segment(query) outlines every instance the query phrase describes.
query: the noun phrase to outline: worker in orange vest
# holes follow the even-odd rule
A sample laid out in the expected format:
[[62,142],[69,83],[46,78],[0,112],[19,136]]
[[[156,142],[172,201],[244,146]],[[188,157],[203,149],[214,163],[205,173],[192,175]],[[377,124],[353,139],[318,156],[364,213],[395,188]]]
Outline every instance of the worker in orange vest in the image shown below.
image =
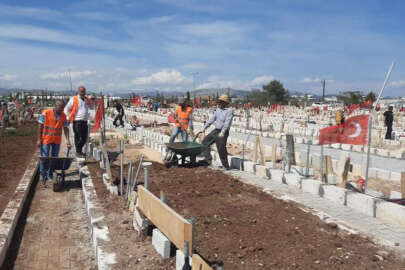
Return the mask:
[[89,111],[90,99],[86,95],[86,88],[83,86],[79,86],[78,89],[77,95],[71,98],[67,104],[64,110],[65,115],[68,116],[69,123],[73,123],[74,138],[75,142],[76,153],[76,157],[82,158],[86,157],[82,151],[83,146],[86,144],[88,135],[88,125]]
[[171,135],[169,142],[172,143],[178,135],[180,133],[182,137],[183,142],[186,142],[188,139],[188,133],[192,131],[193,130],[192,117],[192,111],[193,109],[191,105],[186,101],[184,102],[179,104],[176,108],[175,117],[176,121],[175,126],[176,126]]
[[[57,157],[60,150],[60,146],[62,138],[62,128],[65,135],[67,148],[70,148],[71,146],[69,135],[68,124],[65,113],[63,111],[65,104],[63,100],[57,100],[53,109],[48,109],[44,110],[40,116],[39,121],[40,124],[39,129],[39,134],[37,144],[38,147],[40,147],[40,155],[43,157],[48,157],[51,152],[51,157]],[[40,165],[40,170],[42,177],[42,182],[45,187],[48,178],[52,180],[53,172],[52,168],[45,169],[44,165],[42,162]]]

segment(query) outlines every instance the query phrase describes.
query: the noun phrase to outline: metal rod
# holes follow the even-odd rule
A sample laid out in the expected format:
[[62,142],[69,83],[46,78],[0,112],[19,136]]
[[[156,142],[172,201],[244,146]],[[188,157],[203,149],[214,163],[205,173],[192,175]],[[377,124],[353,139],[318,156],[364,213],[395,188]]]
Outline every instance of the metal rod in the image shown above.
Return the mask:
[[309,175],[309,164],[310,150],[312,142],[312,140],[308,140],[307,143],[307,148],[306,163],[306,167],[305,176],[308,177]]
[[144,168],[144,185],[145,189],[148,189],[148,191],[150,186],[149,179],[150,168],[152,164],[151,162],[150,162],[143,162],[142,165]]
[[123,173],[124,167],[123,169],[124,165],[124,143],[122,139],[120,142],[120,193],[122,197],[123,195],[123,177],[124,171]]
[[371,133],[372,126],[372,122],[373,120],[376,107],[380,99],[388,81],[392,71],[395,64],[395,62],[393,61],[386,75],[385,79],[378,96],[375,103],[376,104],[372,109],[369,115],[368,130],[368,139],[367,146],[368,144],[366,164],[365,183],[365,187],[364,192],[366,192],[368,185],[369,172],[370,160],[370,152],[372,136],[372,131]]
[[323,165],[324,153],[324,147],[325,146],[321,145],[321,157],[320,172],[321,182],[323,182],[323,178],[324,170],[323,166],[324,164]]
[[131,191],[134,191],[135,189],[135,187],[137,183],[140,171],[144,156],[142,155],[141,155],[139,163],[135,177],[131,187]]

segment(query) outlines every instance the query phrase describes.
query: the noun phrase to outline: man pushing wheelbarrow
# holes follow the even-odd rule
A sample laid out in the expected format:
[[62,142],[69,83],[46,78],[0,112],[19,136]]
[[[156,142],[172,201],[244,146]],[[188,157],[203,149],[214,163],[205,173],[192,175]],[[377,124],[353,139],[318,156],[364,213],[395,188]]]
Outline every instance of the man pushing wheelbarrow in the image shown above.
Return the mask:
[[[39,119],[40,126],[39,127],[39,132],[37,145],[40,147],[40,153],[41,157],[49,158],[50,153],[52,157],[58,157],[60,149],[60,145],[62,140],[62,128],[66,138],[66,144],[68,149],[72,148],[71,147],[71,143],[69,137],[68,122],[65,115],[63,111],[65,104],[63,100],[57,100],[53,109],[48,109],[43,111]],[[53,179],[53,173],[55,168],[51,162],[43,160],[40,163],[41,181],[44,187],[46,187],[46,183],[48,179]],[[71,166],[69,161],[69,163],[67,167]],[[63,168],[68,164],[64,164]]]
[[213,116],[207,122],[204,127],[204,131],[212,124],[215,122],[215,129],[213,130],[203,139],[202,144],[208,147],[204,148],[203,154],[205,158],[205,162],[210,165],[212,162],[212,157],[210,151],[210,146],[215,142],[220,159],[223,166],[226,170],[231,170],[228,161],[228,155],[226,145],[229,134],[229,130],[233,119],[233,110],[229,106],[229,99],[228,95],[222,94],[218,99],[218,107]]

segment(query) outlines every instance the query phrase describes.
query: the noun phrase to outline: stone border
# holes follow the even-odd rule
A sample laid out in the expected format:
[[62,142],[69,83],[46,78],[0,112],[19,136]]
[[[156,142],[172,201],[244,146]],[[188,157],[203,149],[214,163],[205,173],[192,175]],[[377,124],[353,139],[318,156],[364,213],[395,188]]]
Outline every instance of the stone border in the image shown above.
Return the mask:
[[39,165],[39,161],[37,157],[39,154],[39,150],[36,150],[19,183],[17,186],[13,196],[1,216],[0,221],[0,265],[3,265],[7,251],[13,237],[15,229],[17,225],[29,192],[33,183],[34,179],[37,175]]
[[80,167],[80,163],[77,162],[79,169],[80,178],[82,183],[82,188],[85,205],[91,232],[91,237],[98,268],[103,270],[112,269],[116,262],[116,256],[113,245],[110,242],[109,231],[108,226],[104,220],[104,216],[103,209],[99,203],[90,172],[88,169],[87,165]]

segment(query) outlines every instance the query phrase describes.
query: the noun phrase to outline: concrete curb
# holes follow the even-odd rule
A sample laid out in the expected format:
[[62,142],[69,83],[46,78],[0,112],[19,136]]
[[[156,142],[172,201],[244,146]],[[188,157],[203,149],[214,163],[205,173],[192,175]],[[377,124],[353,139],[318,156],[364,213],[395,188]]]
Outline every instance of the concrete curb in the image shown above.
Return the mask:
[[114,264],[116,264],[116,254],[112,251],[114,250],[112,244],[110,243],[109,230],[107,225],[104,220],[104,216],[103,209],[98,201],[97,195],[95,190],[91,176],[87,166],[82,166],[84,167],[79,167],[80,178],[82,183],[82,188],[86,209],[88,215],[89,223],[91,231],[91,237],[94,251],[97,263],[98,269],[106,270],[111,269]]
[[13,196],[1,216],[0,221],[0,266],[3,265],[7,251],[12,239],[17,224],[26,200],[34,179],[38,172],[39,162],[37,157],[39,153],[38,149],[34,154],[21,179],[17,186]]

